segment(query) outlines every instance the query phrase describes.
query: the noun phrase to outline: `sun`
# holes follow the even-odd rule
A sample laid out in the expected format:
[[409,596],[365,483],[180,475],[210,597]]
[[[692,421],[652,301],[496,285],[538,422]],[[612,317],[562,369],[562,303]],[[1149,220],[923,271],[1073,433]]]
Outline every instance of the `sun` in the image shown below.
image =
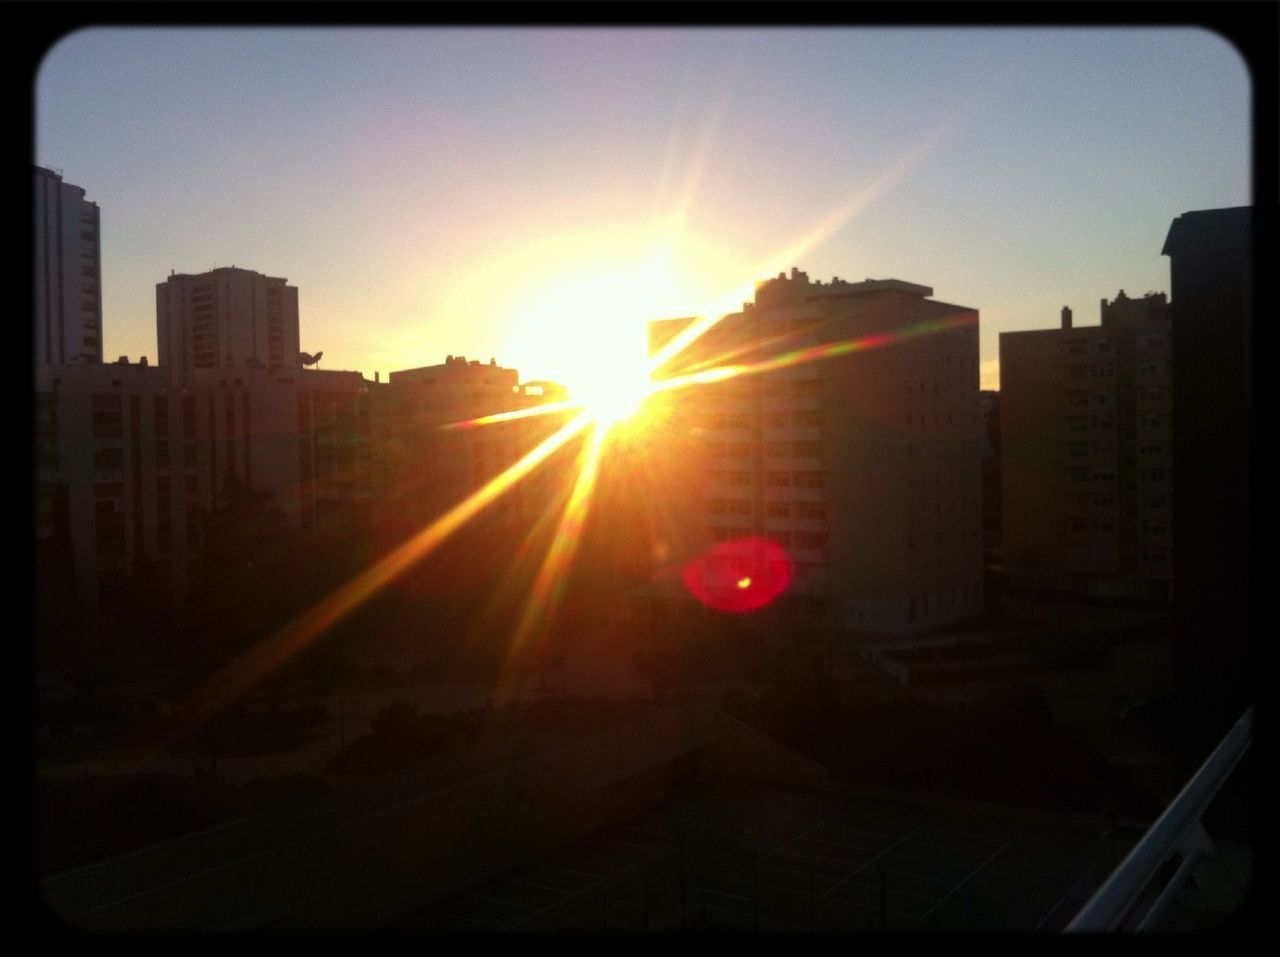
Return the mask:
[[634,418],[651,390],[648,363],[647,329],[649,321],[669,317],[682,292],[665,256],[655,254],[633,259],[592,255],[576,263],[567,263],[535,288],[520,310],[511,345],[522,366],[565,385],[572,400],[582,403],[597,422],[610,427]]

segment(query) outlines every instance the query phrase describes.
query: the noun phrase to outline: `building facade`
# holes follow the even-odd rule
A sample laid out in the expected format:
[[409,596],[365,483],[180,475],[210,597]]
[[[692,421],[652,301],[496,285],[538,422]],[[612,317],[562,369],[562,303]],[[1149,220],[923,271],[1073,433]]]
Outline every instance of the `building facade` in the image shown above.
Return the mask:
[[264,367],[271,368],[295,368],[300,364],[298,290],[282,278],[269,277],[247,269],[224,266],[199,275],[173,273],[156,288],[158,362],[178,377],[193,369]]
[[100,213],[98,205],[85,199],[85,189],[65,182],[60,174],[38,166],[34,168],[35,192],[34,303],[36,366],[59,365],[74,362],[102,362],[101,242]]
[[[663,374],[722,364],[755,365],[756,371],[679,392],[673,401],[699,432],[704,469],[687,506],[700,516],[708,543],[761,540],[780,546],[791,562],[790,596],[818,620],[858,632],[901,634],[937,627],[978,614],[982,608],[982,568],[977,311],[932,300],[931,288],[895,280],[811,282],[805,273],[795,270],[757,285],[755,301],[717,323],[664,369]],[[668,320],[651,325],[651,349],[658,349],[690,321]]]
[[[442,364],[391,372],[386,383],[373,386],[378,505],[383,525],[404,534],[438,517],[519,460],[565,421],[564,416],[546,415],[468,426],[464,424],[483,417],[518,411],[565,398],[563,388],[551,382],[520,384],[518,370],[450,354]],[[500,524],[538,517],[553,498],[557,484],[548,468],[536,470],[476,517],[477,524]]]
[[1114,301],[1101,300],[1101,325],[1075,327],[1070,309],[1064,307],[1060,328],[1004,333],[1000,337],[1002,546],[1010,585],[1042,591],[1069,592],[1088,597],[1168,603],[1173,580],[1172,347],[1168,302],[1163,292],[1132,299],[1121,290]]
[[191,562],[201,549],[207,521],[222,502],[230,481],[247,490],[268,492],[284,531],[302,533],[320,530],[364,509],[373,495],[368,386],[358,372],[248,369],[193,370],[176,386],[167,368],[122,362],[39,367],[36,376],[36,541],[65,535],[75,571],[77,598],[91,612],[106,606],[134,571],[142,567],[171,593],[175,607],[183,604]]

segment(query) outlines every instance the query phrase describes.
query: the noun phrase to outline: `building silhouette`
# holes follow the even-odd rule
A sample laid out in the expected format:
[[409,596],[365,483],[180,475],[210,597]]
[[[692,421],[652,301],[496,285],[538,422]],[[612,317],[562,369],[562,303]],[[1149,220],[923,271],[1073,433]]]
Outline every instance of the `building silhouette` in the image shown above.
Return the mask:
[[1250,430],[1253,422],[1252,386],[1252,270],[1254,211],[1249,207],[1187,212],[1173,220],[1161,253],[1170,258],[1174,355],[1173,392],[1177,415],[1173,435],[1173,459],[1176,476],[1174,507],[1179,546],[1175,560],[1177,643],[1175,662],[1179,687],[1194,697],[1202,740],[1211,740],[1236,719],[1249,701],[1251,628],[1249,604],[1251,579],[1250,544],[1257,535],[1252,511]]
[[[387,544],[394,544],[470,493],[529,449],[550,423],[523,420],[474,432],[442,428],[456,422],[552,400],[560,395],[551,383],[523,390],[516,371],[450,356],[444,365],[391,373],[388,382],[366,380],[359,372],[310,368],[299,352],[298,290],[280,279],[232,266],[200,274],[174,274],[157,286],[157,333],[160,361],[37,364],[36,375],[36,535],[38,547],[70,558],[66,587],[92,619],[123,594],[132,576],[145,574],[152,594],[162,595],[179,618],[187,606],[212,522],[231,494],[264,495],[281,535],[305,536],[345,527],[366,527],[380,516],[395,516]],[[482,517],[518,518],[539,513],[550,493],[547,475],[534,475]]]
[[[763,364],[764,371],[679,391],[672,400],[699,436],[700,478],[688,492],[687,508],[700,517],[704,540],[712,545],[746,539],[767,540],[786,551],[793,571],[788,593],[806,616],[841,628],[879,633],[910,633],[969,618],[982,610],[982,568],[977,311],[932,300],[932,288],[894,279],[822,283],[795,269],[757,285],[755,301],[721,320],[674,360],[662,374],[726,364]],[[659,349],[691,321],[684,318],[651,324],[651,349]]]
[[37,366],[83,361],[102,362],[102,330],[100,216],[98,205],[85,199],[85,189],[65,182],[59,173],[38,166],[34,168],[35,185],[34,304],[35,318],[35,362]]
[[1173,574],[1171,327],[1166,295],[1154,292],[1133,300],[1121,290],[1112,302],[1102,299],[1100,326],[1075,326],[1070,309],[1064,306],[1060,328],[1003,333],[1000,337],[1001,403],[1002,534],[1004,560],[1011,586],[1104,599],[1168,602]]

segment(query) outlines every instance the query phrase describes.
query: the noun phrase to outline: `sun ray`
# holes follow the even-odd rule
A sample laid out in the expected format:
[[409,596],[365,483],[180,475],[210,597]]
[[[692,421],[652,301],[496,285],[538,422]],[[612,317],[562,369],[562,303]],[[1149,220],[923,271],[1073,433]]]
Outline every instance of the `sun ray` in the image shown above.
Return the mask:
[[[980,104],[977,96],[971,98],[943,122],[928,132],[905,154],[819,221],[800,238],[760,263],[750,271],[750,275],[772,275],[791,264],[846,225],[882,195],[895,187],[929,155]],[[744,285],[726,294],[698,311],[698,317],[650,357],[649,368],[652,374],[691,345],[732,311],[736,304],[747,299],[751,287]],[[678,215],[674,221],[677,225],[683,221]]]
[[459,430],[550,414],[584,409],[584,403],[570,400],[563,400],[538,405],[533,407],[488,415],[438,426],[443,430]]
[[888,346],[908,339],[971,325],[976,321],[969,315],[961,313],[956,316],[924,321],[891,333],[885,333],[795,350],[752,363],[717,366],[653,382],[651,394],[727,380],[745,375],[757,375],[806,363]]
[[558,528],[532,586],[522,615],[513,634],[507,653],[507,665],[495,691],[495,701],[504,701],[512,694],[516,680],[515,660],[539,623],[548,619],[560,602],[565,588],[567,571],[577,553],[591,497],[595,487],[601,455],[608,428],[598,423],[581,455],[575,486],[562,514]]
[[[175,722],[199,722],[275,669],[439,545],[589,424],[598,425],[552,548],[544,562],[517,634],[523,639],[538,615],[536,599],[554,600],[557,581],[576,551],[581,520],[594,483],[603,440],[614,422],[574,402],[556,402],[534,408],[480,417],[444,427],[461,429],[582,408],[574,418],[499,475],[393,551],[214,676],[179,707]],[[810,231],[749,274],[772,275],[835,233],[918,166],[979,103],[977,95],[923,137],[912,149],[816,224]],[[760,373],[891,344],[911,336],[944,330],[971,320],[941,320],[923,322],[907,330],[792,351],[758,362],[715,366],[649,383],[647,395]],[[647,360],[649,376],[700,338],[751,293],[746,284],[715,301]],[[709,118],[676,206],[663,229],[669,238],[679,233],[688,214],[719,126],[721,109],[715,109]],[[732,85],[723,90],[721,108]]]
[[214,675],[177,708],[170,732],[178,736],[201,723],[276,669],[450,537],[455,531],[499,498],[587,426],[591,419],[584,413],[575,417],[512,465],[397,548]]

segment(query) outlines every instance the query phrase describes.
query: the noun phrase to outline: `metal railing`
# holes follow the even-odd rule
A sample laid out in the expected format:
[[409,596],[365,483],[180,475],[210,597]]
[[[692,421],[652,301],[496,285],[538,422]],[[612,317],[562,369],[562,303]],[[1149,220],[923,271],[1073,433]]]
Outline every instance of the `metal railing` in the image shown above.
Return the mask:
[[[1244,713],[1195,774],[1095,894],[1065,928],[1066,932],[1148,931],[1156,928],[1185,886],[1199,860],[1217,852],[1201,824],[1201,817],[1252,742],[1253,708]],[[1150,886],[1157,874],[1173,870],[1162,888]]]

